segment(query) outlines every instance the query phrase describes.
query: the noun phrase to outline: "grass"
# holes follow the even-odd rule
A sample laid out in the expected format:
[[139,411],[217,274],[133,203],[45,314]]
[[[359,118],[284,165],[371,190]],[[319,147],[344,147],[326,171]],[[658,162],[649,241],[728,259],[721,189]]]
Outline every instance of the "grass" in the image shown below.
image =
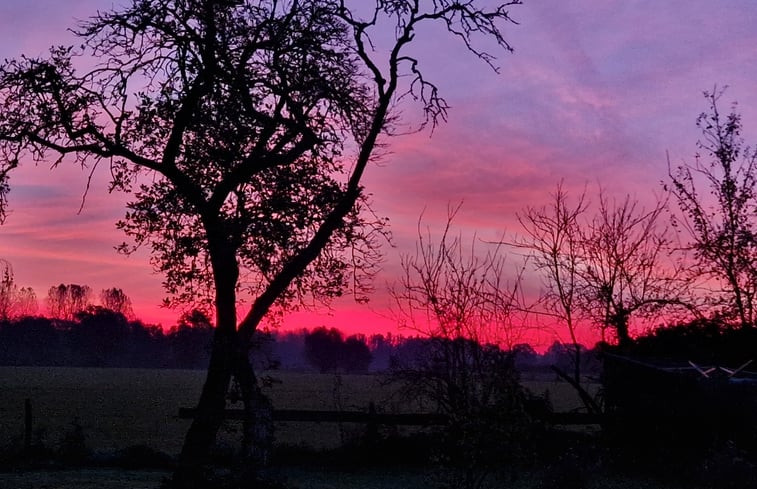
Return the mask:
[[105,469],[86,469],[84,470],[45,471],[38,471],[19,473],[0,473],[0,488],[7,489],[142,489],[156,489],[169,473],[158,471],[136,471]]
[[[82,427],[88,447],[97,452],[106,453],[137,445],[145,445],[174,456],[178,453],[189,422],[176,416],[179,407],[192,407],[197,401],[205,372],[178,370],[46,368],[0,367],[0,448],[23,435],[24,398],[32,399],[35,427],[48,445],[54,449],[75,421]],[[323,375],[307,373],[273,372],[278,381],[267,390],[276,408],[305,409],[364,409],[371,400],[386,411],[413,411],[415,407],[405,405],[395,396],[392,388],[382,385],[377,375]],[[344,467],[323,468],[315,464],[270,469],[272,474],[302,489],[382,489],[391,487],[424,488],[438,487],[439,479],[431,468],[387,467],[354,471]],[[131,489],[156,488],[168,473],[161,471],[105,469],[30,471],[20,473],[0,473],[0,488],[37,489]],[[280,444],[320,449],[337,447],[348,438],[362,435],[365,426],[328,423],[282,423],[277,426],[277,440]],[[556,410],[565,411],[580,407],[580,402],[570,387],[547,375],[529,378],[525,383],[536,395],[547,391]],[[593,475],[587,489],[599,488],[616,489],[647,488],[678,489],[673,483],[599,472]],[[508,481],[498,486],[519,489],[537,488],[545,470],[536,467],[534,472],[522,474],[517,481]],[[235,447],[237,437],[230,423],[222,438]]]
[[0,444],[7,443],[9,437],[23,434],[23,413],[24,399],[29,398],[32,402],[35,430],[40,432],[46,444],[55,445],[70,428],[74,421],[81,425],[91,449],[105,451],[119,450],[128,446],[144,444],[167,453],[178,453],[183,435],[190,423],[175,417],[178,406],[192,406],[199,395],[203,377],[202,372],[170,370],[4,367],[0,371],[0,390],[3,394],[0,404],[0,438]]
[[[107,369],[13,367],[0,367],[0,446],[23,434],[24,400],[28,398],[32,401],[35,429],[41,433],[47,443],[55,445],[71,427],[74,421],[82,427],[90,447],[97,451],[113,451],[134,445],[146,445],[169,454],[177,454],[190,421],[177,418],[178,408],[195,406],[201,389],[205,372],[186,370]],[[278,382],[266,389],[276,408],[363,410],[372,401],[385,410],[399,410],[402,404],[392,397],[393,391],[381,385],[379,377],[368,375],[323,375],[307,373],[273,372]],[[303,423],[282,423],[277,428],[277,441],[289,445],[305,445],[315,448],[333,448],[342,443],[344,437],[360,430],[361,426]],[[226,430],[233,437],[234,424],[229,423]]]
[[[299,489],[438,489],[441,480],[432,470],[410,469],[383,470],[371,469],[356,471],[344,471],[326,470],[310,467],[289,467],[270,472],[273,477]],[[170,476],[169,472],[157,471],[101,469],[82,469],[57,471],[36,471],[20,473],[0,473],[0,487],[5,489],[157,489],[163,479]],[[585,489],[698,489],[694,486],[665,482],[649,478],[599,474],[585,485]],[[541,475],[537,473],[525,473],[515,480],[493,481],[492,486],[510,489],[533,489],[540,488]]]
[[[168,472],[154,471],[136,471],[105,469],[84,469],[61,471],[39,471],[20,473],[0,473],[0,488],[15,489],[156,489],[164,478],[169,476]],[[273,474],[294,487],[301,489],[435,489],[439,487],[437,478],[430,471],[412,470],[405,469],[393,471],[368,470],[359,472],[340,472],[319,470],[306,467],[290,467]],[[665,482],[648,478],[600,474],[583,487],[588,489],[698,489],[695,486]],[[539,487],[540,474],[526,474],[514,481],[507,481],[496,487],[505,487],[509,489],[534,489]]]
[[[0,367],[0,446],[23,434],[24,399],[32,399],[35,429],[49,445],[55,445],[76,421],[82,428],[89,448],[98,451],[113,451],[136,445],[145,445],[169,454],[177,454],[190,421],[177,418],[178,407],[194,407],[201,389],[205,372],[188,370]],[[382,385],[377,375],[336,375],[311,373],[271,372],[277,381],[267,389],[275,408],[286,409],[365,410],[371,401],[386,412],[415,411],[417,407],[409,406],[396,397],[393,388]],[[334,448],[350,437],[362,432],[363,426],[344,424],[282,423],[277,426],[277,442],[288,445],[303,445],[318,449]],[[579,407],[580,403],[570,387],[549,377],[526,381],[527,386],[538,395],[548,391],[556,411],[566,411]],[[234,425],[229,423],[226,430],[229,441],[234,437]]]

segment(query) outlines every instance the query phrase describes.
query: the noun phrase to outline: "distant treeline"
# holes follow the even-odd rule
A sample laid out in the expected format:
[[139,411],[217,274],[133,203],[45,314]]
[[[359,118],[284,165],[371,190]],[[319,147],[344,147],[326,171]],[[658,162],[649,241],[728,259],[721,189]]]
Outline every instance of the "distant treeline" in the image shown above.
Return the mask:
[[[203,313],[196,311],[182,316],[177,325],[165,330],[160,327],[129,319],[124,314],[94,305],[69,320],[35,316],[0,320],[0,366],[51,366],[203,369],[207,367],[213,330],[211,322]],[[283,332],[258,333],[251,356],[257,367],[328,372],[362,372],[386,370],[394,363],[417,356],[430,349],[433,339],[392,334],[355,335],[347,336],[336,328],[320,328]],[[570,347],[556,342],[542,355],[525,343],[514,348],[514,360],[522,367],[532,368],[571,362]]]

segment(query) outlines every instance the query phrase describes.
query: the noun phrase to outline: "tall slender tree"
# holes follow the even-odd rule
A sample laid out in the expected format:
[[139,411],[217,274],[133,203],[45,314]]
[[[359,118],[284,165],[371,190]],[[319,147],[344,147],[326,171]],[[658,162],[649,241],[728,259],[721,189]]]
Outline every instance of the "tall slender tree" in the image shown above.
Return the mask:
[[7,320],[11,318],[16,288],[12,267],[6,260],[0,260],[0,320]]
[[543,287],[539,301],[542,307],[540,311],[555,320],[561,326],[567,329],[571,344],[572,372],[566,372],[556,365],[551,366],[559,376],[571,384],[579,394],[585,407],[591,412],[600,412],[601,408],[594,397],[582,386],[581,344],[578,335],[585,316],[582,307],[587,301],[582,300],[584,259],[584,242],[582,230],[582,219],[589,205],[584,192],[577,197],[575,203],[571,203],[567,192],[561,181],[552,195],[552,202],[542,207],[528,207],[517,217],[524,233],[523,239],[513,244],[518,248],[525,249],[533,265],[543,278]]
[[693,163],[683,163],[674,169],[668,164],[673,193],[683,214],[682,227],[688,234],[690,245],[695,254],[696,264],[693,270],[694,274],[708,279],[711,290],[710,305],[720,310],[719,315],[735,320],[741,328],[753,328],[757,320],[757,148],[747,147],[741,135],[742,121],[734,106],[728,114],[722,114],[717,104],[724,91],[704,92],[709,106],[696,120],[703,137],[698,144],[700,151]]
[[36,315],[39,307],[37,297],[35,291],[30,287],[22,287],[17,289],[15,296],[15,299],[12,311],[13,316],[17,318],[32,316]]
[[[99,60],[94,68],[78,71],[79,48],[55,47],[46,58],[19,58],[0,66],[0,210],[4,210],[7,174],[25,159],[41,161],[57,155],[54,167],[71,159],[94,172],[101,166],[110,168],[111,188],[133,193],[126,218],[118,225],[138,243],[151,246],[154,266],[164,274],[170,304],[203,300],[215,310],[216,326],[210,364],[194,421],[187,435],[174,481],[180,487],[202,485],[201,468],[219,427],[231,377],[239,384],[247,413],[242,446],[249,455],[261,457],[260,445],[267,437],[254,421],[268,419],[256,408],[264,403],[247,356],[253,333],[272,307],[285,307],[309,293],[322,300],[339,294],[350,282],[359,297],[375,257],[378,224],[370,215],[361,179],[382,136],[390,135],[400,113],[393,110],[400,100],[418,100],[429,125],[445,119],[448,106],[409,49],[421,25],[438,21],[475,55],[491,65],[495,57],[476,46],[483,39],[511,51],[501,28],[511,20],[507,7],[521,3],[516,0],[488,4],[474,0],[377,0],[368,4],[343,0],[136,0],[128,7],[98,14],[77,28],[83,52]],[[250,309],[237,321],[238,292],[251,295]],[[388,49],[377,50],[372,43],[379,28],[390,34]]]
[[12,265],[7,261],[0,258],[0,320],[15,319],[36,314],[38,307],[36,295],[34,291],[31,287],[19,287],[15,280]]

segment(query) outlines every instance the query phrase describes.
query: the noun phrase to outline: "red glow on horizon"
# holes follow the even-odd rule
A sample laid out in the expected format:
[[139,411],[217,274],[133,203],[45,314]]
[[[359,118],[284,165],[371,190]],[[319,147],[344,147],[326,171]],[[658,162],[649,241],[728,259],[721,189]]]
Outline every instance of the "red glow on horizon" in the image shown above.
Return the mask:
[[[619,9],[597,0],[572,3],[554,1],[528,2],[519,9],[520,27],[507,33],[517,52],[500,59],[501,77],[489,73],[486,67],[458,60],[441,39],[417,45],[417,53],[452,107],[448,121],[434,130],[387,140],[387,156],[366,171],[365,182],[378,216],[390,218],[395,248],[386,245],[384,273],[376,282],[377,290],[400,274],[399,255],[413,251],[419,214],[443,216],[448,204],[465,201],[455,225],[465,236],[476,234],[482,239],[498,239],[503,231],[517,231],[515,213],[527,206],[543,205],[559,179],[577,191],[598,181],[619,195],[629,193],[644,202],[667,177],[666,150],[673,161],[692,159],[700,135],[693,122],[704,107],[700,92],[716,83],[730,84],[724,103],[738,100],[746,130],[757,129],[757,91],[753,90],[757,64],[744,61],[757,41],[757,3],[713,10],[709,1],[659,2],[653,16],[632,17],[633,8]],[[44,301],[48,288],[59,283],[89,284],[96,296],[102,288],[119,287],[131,298],[137,319],[169,329],[178,323],[182,311],[159,307],[164,294],[160,276],[153,272],[145,249],[128,258],[117,255],[112,248],[125,239],[113,224],[124,215],[125,195],[107,193],[107,171],[95,173],[84,210],[78,213],[88,174],[78,166],[64,164],[51,173],[46,165],[25,164],[11,176],[10,215],[0,230],[0,257],[12,263],[18,286],[34,288],[42,315],[46,313]],[[67,29],[101,8],[110,8],[113,0],[80,0],[75,2],[3,0],[0,4],[0,59],[42,55],[48,46],[71,42]],[[399,329],[384,305],[387,301],[377,296],[369,308],[341,302],[332,310],[286,314],[279,331],[323,326],[340,328],[344,333],[415,335],[414,331]],[[556,340],[570,342],[565,327],[546,325],[526,332],[523,338],[540,350]],[[601,337],[596,327],[581,327],[578,341],[590,347]],[[755,138],[744,131],[748,143]]]

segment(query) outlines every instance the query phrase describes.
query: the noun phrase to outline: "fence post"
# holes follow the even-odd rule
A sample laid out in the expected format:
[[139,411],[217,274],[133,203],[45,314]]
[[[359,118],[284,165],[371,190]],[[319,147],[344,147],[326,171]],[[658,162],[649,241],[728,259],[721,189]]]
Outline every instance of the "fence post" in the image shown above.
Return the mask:
[[26,397],[24,405],[24,424],[25,428],[24,435],[24,448],[26,453],[30,453],[31,449],[32,437],[32,426],[33,422],[32,409],[31,399],[27,398]]

